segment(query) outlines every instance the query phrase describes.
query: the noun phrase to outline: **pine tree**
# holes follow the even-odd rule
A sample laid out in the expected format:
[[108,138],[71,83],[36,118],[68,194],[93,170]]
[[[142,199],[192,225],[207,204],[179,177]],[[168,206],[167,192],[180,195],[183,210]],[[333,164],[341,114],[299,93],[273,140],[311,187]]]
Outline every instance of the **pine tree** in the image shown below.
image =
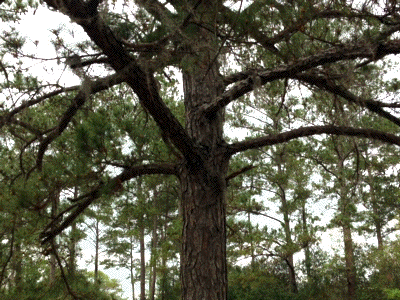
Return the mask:
[[[400,54],[400,41],[395,35],[399,30],[398,3],[394,1],[361,3],[350,1],[289,1],[259,0],[248,3],[212,0],[160,1],[154,0],[123,1],[122,9],[118,10],[118,1],[110,3],[99,0],[44,0],[39,9],[48,8],[52,15],[66,15],[70,21],[67,25],[72,36],[79,29],[85,41],[68,40],[62,28],[51,29],[58,64],[65,64],[77,77],[81,84],[70,87],[60,87],[53,72],[50,82],[29,73],[24,58],[39,57],[26,51],[25,44],[36,45],[9,28],[2,33],[0,71],[4,80],[1,86],[4,97],[1,115],[2,137],[12,139],[19,152],[21,177],[30,185],[40,177],[57,171],[69,187],[79,183],[81,193],[69,209],[61,213],[64,218],[60,225],[58,217],[42,234],[43,244],[50,243],[99,197],[110,197],[122,189],[124,184],[133,178],[151,174],[174,175],[179,181],[182,221],[181,281],[183,299],[227,299],[226,227],[226,198],[228,170],[231,158],[241,152],[288,142],[297,138],[320,134],[340,135],[369,138],[400,145],[400,138],[391,131],[334,122],[310,125],[296,122],[299,117],[293,114],[293,128],[228,143],[224,131],[225,110],[235,110],[240,102],[248,108],[243,96],[261,89],[272,90],[270,83],[292,81],[333,95],[346,101],[346,107],[355,106],[398,125],[400,121],[390,109],[396,110],[397,104],[368,98],[360,86],[367,76],[361,69],[374,65],[390,54]],[[160,162],[156,153],[150,153],[146,159],[136,161],[133,156],[121,162],[121,156],[111,156],[119,175],[106,171],[112,149],[120,147],[127,134],[112,123],[113,104],[118,107],[116,97],[106,98],[105,89],[118,96],[117,86],[128,87],[131,101],[139,104],[154,123],[154,130],[172,154]],[[169,70],[179,70],[183,84],[183,102],[168,101],[159,90],[169,80]],[[87,154],[85,158],[64,155],[72,161],[62,161],[60,156],[53,157],[53,146],[67,136],[76,136],[76,149]],[[2,7],[26,11],[26,2],[0,1]],[[5,8],[1,15],[4,20],[11,22]],[[278,110],[286,104],[282,103],[269,103]],[[328,116],[330,104],[321,104]],[[226,66],[234,61],[238,70]],[[130,118],[128,111],[120,121]],[[238,120],[243,119],[239,110],[236,115]],[[102,104],[97,106],[94,98]],[[70,182],[64,177],[69,174]],[[113,133],[120,139],[113,139]]]

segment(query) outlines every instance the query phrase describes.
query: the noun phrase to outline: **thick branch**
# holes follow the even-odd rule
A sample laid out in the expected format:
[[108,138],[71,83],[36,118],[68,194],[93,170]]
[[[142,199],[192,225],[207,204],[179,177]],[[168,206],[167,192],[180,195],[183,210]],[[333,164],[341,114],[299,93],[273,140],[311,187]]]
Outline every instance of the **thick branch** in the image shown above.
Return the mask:
[[[52,240],[65,229],[94,201],[104,194],[110,195],[124,188],[121,184],[133,178],[143,175],[155,174],[178,175],[175,166],[170,164],[149,164],[147,165],[134,166],[123,171],[117,176],[113,178],[106,184],[100,183],[97,188],[86,194],[79,197],[80,202],[74,205],[72,210],[68,209],[57,216],[55,218],[44,230],[41,234],[42,244],[44,244]],[[69,214],[60,225],[57,225],[67,212],[71,212]]]
[[399,126],[400,126],[400,119],[381,108],[385,106],[385,104],[378,101],[371,100],[365,99],[358,97],[343,87],[344,86],[337,85],[328,80],[322,76],[318,75],[302,74],[296,74],[293,78],[306,82],[312,85],[325,90],[333,94],[335,94],[345,99],[350,102],[354,103],[360,106],[365,107],[372,112],[377,114]]
[[125,78],[125,81],[137,95],[141,104],[152,116],[160,128],[167,134],[174,145],[185,157],[189,161],[200,161],[200,156],[188,134],[160,97],[155,79],[152,74],[151,70],[145,69],[137,63],[137,62],[124,47],[122,42],[118,40],[111,30],[98,15],[91,15],[82,13],[86,8],[83,2],[78,0],[64,0],[56,2],[53,0],[43,0],[49,5],[56,8],[66,14],[83,28],[90,38],[104,53],[109,59],[110,65],[120,74]]
[[250,139],[240,142],[231,144],[228,148],[231,154],[242,152],[248,150],[287,142],[294,139],[304,137],[320,134],[342,135],[368,138],[382,141],[383,142],[400,146],[400,137],[393,134],[388,133],[373,129],[347,127],[341,126],[328,125],[324,126],[317,126],[303,127],[282,133],[269,135],[264,137]]
[[205,107],[206,113],[212,115],[227,105],[234,100],[242,96],[260,86],[272,81],[295,76],[297,74],[318,66],[339,61],[356,59],[361,58],[380,59],[387,55],[400,53],[400,39],[385,42],[378,45],[374,45],[363,43],[356,45],[347,45],[340,47],[335,47],[307,57],[286,65],[280,66],[273,70],[252,70],[235,74],[229,77],[228,82],[237,80],[241,80],[229,90],[224,93],[213,102]]

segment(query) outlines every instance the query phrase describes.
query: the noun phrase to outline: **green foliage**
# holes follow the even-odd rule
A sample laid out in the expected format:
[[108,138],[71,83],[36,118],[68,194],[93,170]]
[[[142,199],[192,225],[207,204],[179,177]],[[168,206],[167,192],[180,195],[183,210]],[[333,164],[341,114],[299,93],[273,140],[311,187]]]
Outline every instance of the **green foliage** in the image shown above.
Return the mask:
[[228,300],[237,300],[241,299],[246,300],[272,300],[279,299],[281,300],[298,299],[286,289],[286,282],[273,273],[268,271],[270,269],[266,266],[260,265],[254,271],[248,267],[235,267],[230,270],[229,279]]
[[393,300],[399,300],[400,298],[400,289],[385,289],[385,293],[387,294],[387,298]]
[[179,276],[177,270],[173,270],[169,269],[161,269],[160,271],[160,275],[161,275],[158,281],[159,290],[157,295],[156,298],[158,300],[177,300],[181,299],[181,292],[180,281],[178,280]]
[[[63,299],[75,299],[66,289],[64,280],[59,277],[51,284],[46,280],[43,279],[43,275],[33,270],[35,268],[32,268],[25,281],[18,289],[14,289],[5,293],[2,299],[9,300],[19,299],[23,300],[38,299],[54,300],[62,298]],[[73,276],[75,277],[69,277],[68,282],[74,295],[80,299],[97,300],[125,300],[119,296],[121,291],[117,282],[111,280],[103,273],[101,273],[102,281],[100,285],[94,283],[90,273],[79,272]]]
[[100,153],[106,151],[105,146],[105,140],[112,140],[111,129],[110,124],[107,119],[104,111],[100,111],[95,114],[91,114],[89,118],[84,123],[79,125],[76,130],[76,141],[78,150],[84,154],[88,156],[93,153]]

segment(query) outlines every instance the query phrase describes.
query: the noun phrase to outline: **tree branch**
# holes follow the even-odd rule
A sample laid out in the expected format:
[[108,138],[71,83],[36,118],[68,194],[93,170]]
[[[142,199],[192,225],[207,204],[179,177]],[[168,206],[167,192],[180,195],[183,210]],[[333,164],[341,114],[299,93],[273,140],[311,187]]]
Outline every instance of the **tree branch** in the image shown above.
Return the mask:
[[342,135],[368,138],[382,141],[383,142],[400,146],[400,137],[393,134],[388,133],[373,129],[358,128],[330,125],[324,126],[317,126],[303,127],[282,133],[270,135],[263,137],[251,139],[229,145],[228,150],[231,155],[248,150],[287,142],[294,139],[304,137],[320,134]]
[[246,172],[255,168],[257,166],[249,165],[242,168],[241,169],[230,174],[225,178],[226,182],[228,182],[238,176]]
[[60,136],[67,127],[69,123],[86,101],[88,94],[94,94],[109,88],[112,86],[119,84],[123,82],[123,77],[117,74],[114,74],[90,83],[90,87],[86,91],[80,90],[73,100],[72,103],[65,112],[61,118],[60,122],[50,134],[48,134],[46,138],[40,143],[35,167],[28,173],[28,175],[36,168],[41,169],[42,161],[45,153],[50,143]]
[[212,103],[204,106],[204,109],[207,114],[212,115],[233,101],[258,87],[270,82],[284,78],[293,77],[297,74],[318,66],[345,60],[351,60],[361,58],[380,59],[387,55],[400,53],[400,39],[397,39],[376,45],[368,43],[361,43],[356,45],[350,44],[339,47],[334,47],[314,55],[309,56],[289,64],[278,67],[272,70],[253,70],[242,72],[232,75],[225,79],[225,83],[240,81],[229,90],[225,92]]
[[101,182],[97,187],[88,193],[79,197],[80,202],[73,205],[73,209],[60,225],[57,225],[58,221],[63,218],[65,213],[71,210],[69,208],[54,218],[54,220],[48,225],[46,227],[41,234],[42,245],[51,241],[66,228],[94,201],[105,194],[111,195],[123,188],[121,184],[133,178],[143,175],[157,174],[172,175],[177,175],[177,171],[175,165],[169,164],[148,164],[146,165],[132,166],[132,167],[125,169],[117,176],[113,178],[106,183],[105,184]]
[[2,116],[1,115],[0,127],[4,126],[7,123],[11,122],[13,116],[17,114],[26,108],[32,106],[52,97],[56,96],[62,93],[73,91],[77,91],[78,90],[80,86],[78,85],[66,88],[61,88],[54,91],[46,94],[35,99],[23,102],[21,105],[13,109],[13,110]]
[[100,48],[109,59],[110,66],[125,78],[125,82],[129,85],[136,94],[141,104],[152,116],[159,127],[167,134],[174,145],[185,157],[190,162],[202,161],[199,151],[194,147],[194,143],[180,123],[167,106],[162,100],[159,94],[157,84],[152,72],[149,68],[143,68],[129,53],[124,47],[122,42],[117,38],[111,30],[98,15],[86,15],[81,12],[85,10],[85,5],[80,0],[61,0],[56,3],[52,0],[43,0],[49,5],[64,13],[81,26],[88,35],[91,40]]
[[381,108],[388,105],[378,101],[363,99],[355,95],[343,87],[344,86],[337,85],[333,83],[324,77],[319,75],[305,74],[297,74],[291,78],[297,79],[301,81],[306,82],[313,86],[323,89],[331,93],[339,96],[345,99],[350,102],[366,108],[370,111],[375,113],[390,121],[399,126],[400,126],[400,119],[394,116]]
[[[361,12],[355,11],[345,12],[328,8],[323,10],[319,10],[314,8],[312,12],[307,13],[305,17],[300,17],[297,21],[273,36],[268,36],[259,28],[263,28],[263,25],[258,21],[256,19],[246,25],[246,33],[260,45],[265,49],[273,53],[279,57],[284,61],[286,60],[274,45],[288,38],[297,32],[308,23],[317,19],[334,19],[338,18],[355,19],[361,19],[374,18],[382,22],[387,15],[383,16],[375,15],[365,12]],[[232,27],[236,26],[238,17],[236,12],[225,6],[222,6],[223,18],[223,22],[230,25]],[[254,2],[246,7],[240,15],[253,14],[253,11],[258,11],[265,5],[261,3]],[[388,33],[387,36],[398,30],[398,26],[388,28],[390,29],[384,32]],[[386,24],[390,26],[394,24]]]
[[229,205],[228,204],[228,208],[241,212],[246,212],[266,217],[278,222],[283,226],[284,224],[284,222],[276,218],[265,213],[259,211],[253,210],[250,208],[243,208],[235,206]]

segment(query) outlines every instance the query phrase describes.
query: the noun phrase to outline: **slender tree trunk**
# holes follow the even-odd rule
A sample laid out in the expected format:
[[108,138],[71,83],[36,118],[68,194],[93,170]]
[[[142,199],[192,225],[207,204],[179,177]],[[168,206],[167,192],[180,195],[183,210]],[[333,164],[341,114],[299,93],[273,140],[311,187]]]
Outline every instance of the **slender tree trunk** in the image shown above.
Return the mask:
[[[310,281],[314,280],[313,279],[311,275],[311,256],[309,243],[304,247],[305,263],[307,279]],[[309,231],[308,233],[307,219],[307,215],[306,211],[305,204],[304,204],[301,211],[302,215],[302,221],[303,233],[308,237]]]
[[[166,298],[166,294],[167,272],[167,260],[168,252],[161,250],[161,263],[160,278],[161,276],[160,285],[160,300],[165,300]],[[164,242],[166,237],[167,227],[168,212],[166,210],[163,225],[161,228],[160,241],[162,243]]]
[[94,273],[95,283],[98,284],[100,283],[99,276],[99,240],[100,236],[99,227],[99,223],[98,219],[95,219],[95,266]]
[[134,254],[133,252],[134,248],[133,246],[135,241],[134,241],[133,237],[130,237],[130,277],[132,293],[132,300],[135,300],[135,285],[136,279],[134,274],[133,271],[135,267],[134,260]]
[[[140,262],[140,300],[146,300],[146,264],[145,249],[146,251],[145,242],[145,222],[144,218],[145,204],[145,196],[143,192],[143,180],[140,176],[137,180],[137,202],[139,207],[143,213],[139,219],[138,218],[139,240]],[[142,157],[142,149],[143,145],[137,145],[137,153],[138,157]]]
[[383,249],[383,240],[382,229],[382,225],[380,221],[379,220],[375,222],[375,225],[377,237],[378,249]]
[[[226,154],[225,144],[223,140],[223,113],[219,112],[212,116],[207,116],[202,108],[223,92],[222,77],[219,75],[215,49],[215,36],[209,29],[199,28],[196,34],[198,44],[188,49],[197,54],[191,58],[195,60],[189,68],[183,70],[184,97],[186,112],[186,126],[189,134],[196,143],[199,156],[196,161],[183,161],[180,170],[180,177],[183,223],[181,266],[182,300],[225,300],[227,296],[226,236],[225,203],[226,184],[225,180],[229,158]],[[213,0],[197,9],[200,16],[211,25],[216,23],[213,8],[217,8],[219,1]],[[192,4],[199,1],[192,0]]]
[[[291,249],[293,245],[291,233],[290,218],[289,210],[286,195],[286,186],[279,183],[278,185],[280,190],[281,210],[283,214],[284,223],[283,223],[285,235],[285,239],[286,245],[289,249],[289,253],[286,254],[286,262],[288,266],[289,276],[290,288],[293,293],[298,293],[297,281],[296,280],[296,275],[294,267],[294,260],[293,253]],[[279,173],[283,173],[282,165],[283,161],[283,155],[276,155],[276,160]]]
[[[288,266],[289,274],[290,287],[292,292],[294,293],[298,293],[297,283],[296,279],[296,275],[294,267],[294,256],[291,250],[290,251],[290,253],[288,253],[286,261]],[[286,239],[286,243],[290,248],[293,244],[292,238],[291,237],[290,222],[289,217],[287,213],[284,213],[284,222]]]
[[140,234],[139,238],[140,248],[140,289],[141,293],[140,294],[140,298],[141,300],[145,300],[146,298],[146,271],[145,250],[145,239],[144,226],[143,222],[141,222],[140,227]]
[[5,289],[7,284],[9,289],[11,288],[10,284],[11,284],[9,279],[8,281],[4,283],[6,273],[8,264],[11,262],[14,254],[15,233],[16,232],[16,216],[14,220],[12,223],[11,235],[9,239],[9,250],[6,258],[2,266],[1,265],[0,278],[0,288],[3,288],[3,284]]
[[[74,274],[76,270],[76,259],[77,235],[76,237],[78,228],[77,230],[76,222],[73,222],[71,226],[69,248],[70,253],[69,254],[68,270],[70,275]],[[75,187],[74,193],[74,197],[75,199],[78,195],[78,189],[79,188]]]
[[76,239],[76,235],[77,227],[75,222],[71,225],[70,240],[70,246],[69,244],[70,249],[70,253],[68,266],[69,274],[72,275],[75,273],[76,267],[76,246],[77,242]]
[[158,239],[157,232],[158,221],[158,217],[156,214],[154,217],[153,226],[152,247],[151,251],[152,255],[151,260],[151,272],[149,288],[149,298],[150,300],[154,300],[155,296],[156,283],[157,273],[156,269],[157,265],[157,258],[159,254],[158,255],[157,248]]
[[288,255],[288,256],[286,261],[288,266],[289,272],[290,287],[292,292],[294,293],[298,293],[297,283],[296,279],[296,275],[294,267],[294,259],[293,254]]
[[[54,253],[51,253],[50,258],[50,272],[49,277],[50,281],[50,285],[53,285],[55,281],[56,277],[57,263],[56,257],[55,257]],[[56,219],[55,218],[58,212],[59,196],[59,192],[57,191],[51,195],[52,199],[51,216],[52,219]],[[54,241],[55,247],[56,245],[56,238]],[[56,226],[54,223],[54,227]]]
[[[298,293],[298,290],[296,276],[294,265],[293,244],[291,228],[290,223],[290,213],[286,194],[287,188],[287,182],[283,181],[282,182],[278,181],[276,183],[279,189],[278,193],[280,198],[281,206],[281,211],[284,219],[283,224],[285,236],[285,241],[288,253],[285,253],[285,261],[288,267],[290,290],[294,293]],[[279,174],[284,174],[285,154],[285,149],[273,153],[274,161],[277,168]],[[278,131],[279,126],[279,122],[276,118],[274,121],[274,128]]]
[[344,244],[346,271],[347,276],[348,296],[348,300],[356,300],[356,277],[354,259],[354,254],[353,243],[351,234],[351,230],[350,226],[343,226]]
[[356,300],[356,276],[354,258],[354,253],[352,237],[351,232],[351,220],[352,216],[350,210],[349,212],[349,207],[351,203],[351,200],[348,194],[350,192],[346,187],[346,178],[343,171],[344,160],[345,158],[344,152],[339,145],[337,149],[338,156],[339,158],[337,166],[338,173],[339,177],[338,178],[340,186],[340,190],[339,209],[342,216],[342,223],[343,237],[345,257],[345,263],[347,283],[347,300]]
[[370,195],[371,199],[373,216],[373,220],[375,227],[377,238],[378,249],[382,249],[383,247],[382,222],[383,223],[381,218],[380,215],[375,192],[374,187],[373,180],[370,168],[368,168],[368,183],[370,187]]
[[50,281],[50,285],[53,285],[55,281],[56,275],[56,269],[57,263],[56,259],[54,255],[50,255],[50,273],[49,277]]
[[372,198],[371,199],[372,204],[373,220],[375,227],[376,234],[377,238],[378,249],[383,249],[383,244],[382,225],[382,218],[381,218],[377,202],[375,193],[373,189],[373,185],[372,184],[370,185],[371,189],[371,190],[370,194]]
[[247,215],[248,219],[249,229],[249,234],[251,241],[250,239],[251,263],[251,268],[254,269],[255,265],[255,253],[253,237],[252,227],[251,220],[251,215],[249,211]]
[[12,267],[13,265],[14,277],[13,275],[14,282],[14,286],[17,290],[21,289],[23,274],[22,275],[23,270],[22,265],[22,252],[21,241],[16,239],[14,251],[14,257]]

